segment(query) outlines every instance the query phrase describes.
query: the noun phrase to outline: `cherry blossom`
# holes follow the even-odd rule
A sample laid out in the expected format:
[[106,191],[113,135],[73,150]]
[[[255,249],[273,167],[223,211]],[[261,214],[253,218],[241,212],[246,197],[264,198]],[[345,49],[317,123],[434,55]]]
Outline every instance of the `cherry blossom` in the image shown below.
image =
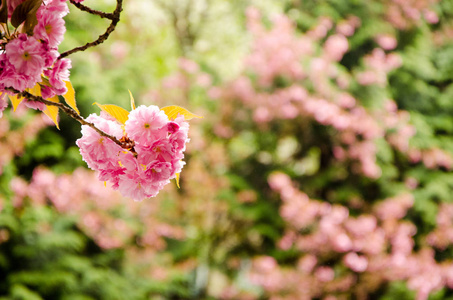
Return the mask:
[[156,196],[163,187],[180,172],[184,164],[182,160],[184,156],[185,145],[188,141],[188,131],[189,127],[183,116],[179,116],[174,120],[170,120],[165,113],[156,106],[146,106],[142,105],[131,111],[124,127],[118,122],[102,115],[98,116],[94,114],[90,115],[87,121],[93,122],[98,128],[118,139],[128,139],[132,148],[124,149],[111,140],[101,135],[87,125],[82,126],[82,137],[76,142],[85,161],[90,168],[99,172],[98,178],[111,183],[113,189],[117,189],[124,195],[137,201]]
[[[36,12],[31,11],[29,14],[36,14],[36,25],[31,30],[27,31],[23,30],[21,34],[6,32],[0,41],[0,93],[6,92],[11,95],[14,94],[11,89],[22,92],[29,88],[40,87],[41,94],[45,100],[57,95],[64,95],[67,91],[65,81],[69,81],[69,70],[71,67],[71,63],[69,59],[59,59],[58,45],[61,43],[64,34],[66,30],[63,18],[69,11],[66,1],[58,0],[43,1]],[[8,1],[8,14],[10,18],[14,9],[24,1]],[[29,103],[28,107],[34,108],[43,109],[43,106],[35,103]]]

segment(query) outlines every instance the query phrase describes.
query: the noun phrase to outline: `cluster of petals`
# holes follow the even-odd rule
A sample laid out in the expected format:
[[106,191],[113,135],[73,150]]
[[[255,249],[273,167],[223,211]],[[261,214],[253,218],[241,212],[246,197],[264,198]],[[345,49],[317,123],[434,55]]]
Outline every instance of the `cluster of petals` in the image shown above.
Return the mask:
[[76,142],[84,159],[90,168],[99,172],[99,179],[110,183],[113,189],[119,190],[123,196],[129,197],[137,201],[156,196],[163,187],[180,172],[184,164],[182,160],[184,156],[185,145],[188,140],[188,123],[183,116],[179,116],[174,120],[169,120],[166,114],[156,106],[140,106],[130,112],[129,117],[124,126],[104,115],[99,116],[95,114],[90,115],[87,120],[106,133],[118,139],[129,139],[133,145],[133,149],[126,150],[108,138],[102,136],[90,127],[86,125],[82,126],[82,137]]
[[[27,89],[33,88],[38,82],[41,86],[43,98],[50,98],[56,95],[61,95],[67,92],[65,81],[69,81],[69,71],[72,62],[68,59],[59,59],[58,45],[62,42],[64,34],[66,30],[63,18],[69,11],[66,1],[60,0],[49,0],[43,2],[36,13],[37,24],[33,28],[32,32],[24,33],[21,24],[16,30],[19,34],[15,33],[10,36],[6,35],[0,44],[0,93],[5,92],[12,93],[9,88],[22,92]],[[8,3],[8,12],[10,18],[12,13],[23,1],[12,1]]]

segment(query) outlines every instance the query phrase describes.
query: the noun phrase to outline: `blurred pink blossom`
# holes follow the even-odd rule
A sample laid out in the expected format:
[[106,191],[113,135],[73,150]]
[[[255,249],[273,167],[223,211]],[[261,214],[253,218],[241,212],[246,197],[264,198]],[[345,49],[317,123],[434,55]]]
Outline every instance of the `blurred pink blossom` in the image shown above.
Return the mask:
[[346,266],[350,268],[352,270],[356,272],[363,272],[367,269],[368,263],[368,261],[366,257],[357,255],[358,254],[354,252],[350,252],[344,256],[343,260]]
[[385,50],[391,50],[395,49],[397,45],[397,41],[395,37],[391,35],[387,34],[381,34],[376,37],[376,41],[380,47],[384,49]]
[[338,34],[334,35],[329,36],[324,45],[324,50],[328,58],[337,61],[341,60],[341,59],[347,51],[348,49],[348,42],[346,38],[342,35]]

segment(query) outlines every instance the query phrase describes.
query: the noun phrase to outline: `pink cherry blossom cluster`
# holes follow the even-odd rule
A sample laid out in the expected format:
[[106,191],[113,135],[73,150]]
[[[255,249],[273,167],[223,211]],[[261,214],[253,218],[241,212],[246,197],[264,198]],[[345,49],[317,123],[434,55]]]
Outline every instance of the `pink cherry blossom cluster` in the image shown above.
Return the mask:
[[[61,42],[64,34],[66,30],[63,18],[69,11],[68,7],[65,0],[48,0],[43,2],[36,12],[30,12],[29,14],[35,13],[37,21],[32,30],[25,29],[25,25],[19,25],[12,33],[7,23],[1,23],[2,39],[0,42],[0,92],[13,93],[9,90],[9,87],[21,92],[34,87],[38,82],[41,88],[42,97],[46,99],[58,95],[63,95],[67,90],[65,82],[69,80],[69,70],[71,67],[71,60],[64,58],[59,60],[58,46]],[[9,21],[14,11],[23,1],[18,1],[8,1],[8,11]],[[28,106],[42,110],[45,108],[43,104],[34,104],[29,102],[25,102]]]
[[[299,299],[321,298],[326,299],[343,299],[342,296],[353,295],[358,299],[368,299],[369,295],[390,281],[406,281],[409,288],[416,291],[418,300],[428,299],[429,294],[444,287],[453,288],[453,269],[451,260],[439,262],[435,260],[435,251],[422,241],[418,251],[415,247],[415,236],[417,229],[413,223],[403,219],[414,204],[413,195],[406,193],[380,201],[356,218],[351,216],[348,208],[342,205],[333,205],[327,202],[311,199],[303,192],[295,188],[288,176],[282,173],[275,173],[269,177],[269,186],[279,193],[283,203],[280,210],[280,214],[286,222],[286,232],[277,245],[285,250],[299,251],[300,255],[296,267],[279,265],[274,258],[267,256],[258,257],[254,260],[250,276],[252,281],[262,287],[271,298],[280,299],[293,299],[294,294]],[[438,228],[426,237],[427,243],[443,249],[453,241],[451,237],[452,225],[451,219],[453,212],[451,205],[444,205],[438,216]]]
[[82,137],[76,141],[83,158],[91,169],[98,171],[100,180],[111,182],[113,189],[117,189],[124,195],[132,198],[137,201],[156,196],[163,187],[180,172],[184,164],[182,160],[184,156],[185,145],[188,140],[188,132],[189,126],[182,115],[170,121],[166,114],[156,106],[140,106],[129,113],[129,117],[124,127],[118,122],[107,116],[92,114],[86,120],[93,123],[99,129],[130,145],[129,149],[125,149],[106,137],[100,135],[89,126],[82,126]]

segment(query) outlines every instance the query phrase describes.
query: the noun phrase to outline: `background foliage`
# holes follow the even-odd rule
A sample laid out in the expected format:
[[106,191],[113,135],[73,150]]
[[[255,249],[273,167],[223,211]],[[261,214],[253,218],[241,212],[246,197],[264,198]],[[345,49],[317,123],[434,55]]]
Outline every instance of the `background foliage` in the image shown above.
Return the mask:
[[[71,77],[83,116],[98,111],[91,103],[115,103],[128,108],[130,88],[138,104],[181,105],[206,118],[192,122],[185,167],[181,175],[181,190],[170,184],[157,197],[138,203],[121,197],[97,180],[95,174],[86,169],[74,142],[80,135],[80,127],[62,114],[59,132],[40,114],[21,109],[0,119],[0,295],[2,299],[416,299],[453,299],[453,206],[452,202],[453,130],[453,1],[418,0],[324,1],[239,1],[205,0],[163,1],[128,0],[113,37],[99,47],[74,55]],[[96,38],[104,29],[104,21],[70,8],[62,51]],[[112,9],[115,3],[86,0],[85,5],[104,10]]]

